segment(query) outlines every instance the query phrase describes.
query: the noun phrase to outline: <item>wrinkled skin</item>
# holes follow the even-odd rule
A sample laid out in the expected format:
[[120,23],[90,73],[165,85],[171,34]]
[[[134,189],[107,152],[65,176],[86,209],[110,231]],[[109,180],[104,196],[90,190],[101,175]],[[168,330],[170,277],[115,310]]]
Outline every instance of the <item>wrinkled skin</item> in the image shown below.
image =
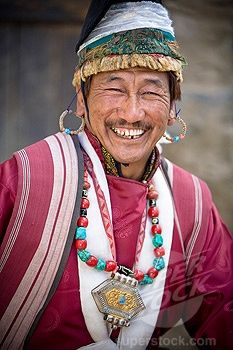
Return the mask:
[[128,163],[129,167],[122,167],[123,175],[130,178],[139,179],[142,175],[144,171],[146,163],[157,141],[161,138],[165,131],[167,126],[173,124],[173,109],[170,102],[169,86],[167,73],[138,68],[133,69],[100,73],[93,76],[89,93],[87,98],[87,102],[89,111],[89,118],[87,118],[87,114],[81,91],[79,91],[78,96],[77,113],[80,115],[85,115],[87,125],[90,131],[98,138],[101,143],[116,160],[121,163]]

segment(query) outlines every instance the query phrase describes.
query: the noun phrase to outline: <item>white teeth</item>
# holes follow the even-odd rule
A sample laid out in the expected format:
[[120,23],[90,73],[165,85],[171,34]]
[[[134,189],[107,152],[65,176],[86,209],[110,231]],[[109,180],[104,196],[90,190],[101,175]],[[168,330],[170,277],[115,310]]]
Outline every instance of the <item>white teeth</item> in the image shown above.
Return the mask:
[[133,139],[138,138],[142,135],[143,135],[145,131],[141,129],[129,129],[121,130],[117,128],[112,128],[113,131],[119,136],[126,138]]
[[134,134],[134,130],[130,130],[129,132],[130,136],[133,136]]

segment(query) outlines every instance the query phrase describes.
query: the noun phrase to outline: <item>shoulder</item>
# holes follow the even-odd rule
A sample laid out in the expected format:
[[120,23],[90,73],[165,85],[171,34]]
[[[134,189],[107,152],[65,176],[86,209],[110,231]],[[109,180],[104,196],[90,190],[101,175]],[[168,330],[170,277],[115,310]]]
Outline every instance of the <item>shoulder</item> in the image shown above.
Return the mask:
[[205,252],[209,251],[214,254],[218,249],[218,247],[231,246],[232,238],[227,228],[223,222],[220,215],[213,202],[211,193],[206,183],[195,175],[168,161],[167,171],[171,180],[175,215],[175,225],[177,234],[180,239],[186,262],[187,268],[192,267],[191,260],[194,258],[199,257],[201,252]]
[[193,237],[197,237],[199,231],[206,232],[208,227],[208,223],[211,219],[211,215],[213,206],[212,196],[207,184],[198,177],[186,170],[166,160],[167,168],[167,174],[170,181],[174,204],[175,214],[175,221],[177,226],[180,230],[184,241],[186,243]]
[[3,162],[0,166],[0,243],[2,240],[4,235],[9,221],[11,216],[15,201],[17,192],[18,180],[18,171],[16,159],[13,156],[12,158]]
[[167,171],[171,184],[172,189],[176,197],[179,193],[179,197],[189,199],[195,195],[195,194],[201,196],[203,201],[207,204],[212,202],[212,197],[211,192],[206,182],[197,176],[166,159],[165,159],[167,166]]
[[17,188],[18,176],[18,170],[17,163],[15,157],[13,157],[8,160],[7,160],[0,164],[0,184],[1,194],[6,193],[10,196],[12,200],[15,198]]
[[17,189],[17,183],[19,179],[29,175],[30,171],[34,170],[34,176],[43,174],[46,176],[50,168],[53,169],[57,163],[58,168],[61,164],[65,167],[70,167],[74,162],[78,152],[75,151],[80,148],[78,138],[72,138],[71,136],[64,133],[58,132],[34,143],[14,153],[11,159],[7,160],[0,165],[0,183],[9,188]]
[[23,149],[17,151],[13,154],[11,158],[5,161],[0,164],[0,184],[1,194],[6,191],[14,199],[17,191],[18,179],[20,176],[21,165],[24,166],[27,162],[30,163],[34,161],[37,162],[43,162],[43,161],[47,162],[48,158],[45,157],[47,148],[47,153],[50,153],[48,144],[45,139],[50,140],[52,136],[49,136],[48,138],[40,140],[33,144],[27,146]]

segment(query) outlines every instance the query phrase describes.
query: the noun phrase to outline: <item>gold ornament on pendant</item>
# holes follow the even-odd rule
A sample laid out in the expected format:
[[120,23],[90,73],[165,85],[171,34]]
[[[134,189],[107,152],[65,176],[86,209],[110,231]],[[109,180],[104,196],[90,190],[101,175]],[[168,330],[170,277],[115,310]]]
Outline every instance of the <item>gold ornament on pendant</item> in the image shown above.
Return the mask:
[[135,278],[118,273],[114,273],[116,274],[112,274],[112,278],[106,280],[94,289],[92,291],[92,295],[98,308],[100,312],[104,314],[104,319],[110,324],[112,329],[125,326],[128,327],[130,324],[131,319],[132,319],[145,308],[143,301],[139,293],[138,286],[138,282]]

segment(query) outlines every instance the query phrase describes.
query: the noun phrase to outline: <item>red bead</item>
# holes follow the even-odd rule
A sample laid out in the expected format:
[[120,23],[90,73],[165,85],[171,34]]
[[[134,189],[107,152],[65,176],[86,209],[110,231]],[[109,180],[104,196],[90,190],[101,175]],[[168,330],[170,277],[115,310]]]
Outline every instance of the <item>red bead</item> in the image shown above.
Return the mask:
[[134,273],[134,276],[136,280],[141,281],[142,281],[144,277],[144,273],[141,271],[136,269]]
[[151,229],[151,233],[154,235],[157,234],[161,234],[162,230],[160,225],[158,224],[154,224],[156,225],[152,225]]
[[98,261],[98,259],[94,256],[90,256],[90,257],[86,262],[87,265],[91,267],[95,267],[97,265]]
[[114,261],[109,261],[111,260],[107,261],[106,260],[106,264],[105,271],[106,271],[110,272],[115,270],[117,266],[117,263]]
[[89,208],[90,203],[88,199],[86,198],[82,198],[81,203],[81,207],[82,209],[86,209]]
[[158,208],[156,207],[151,207],[148,209],[148,213],[149,217],[157,217],[159,214]]
[[77,226],[86,227],[88,226],[88,219],[85,217],[79,217],[78,221],[77,222]]
[[147,273],[149,277],[153,279],[158,275],[158,271],[153,267],[151,267],[148,271]]
[[89,182],[84,180],[83,187],[86,191],[87,190],[90,188],[90,183]]
[[154,249],[154,253],[156,257],[160,257],[165,255],[165,249],[163,247],[159,247]]
[[148,191],[147,198],[150,199],[157,199],[158,197],[158,192],[154,190],[150,191]]
[[82,250],[86,249],[87,245],[87,241],[85,240],[79,239],[78,238],[75,242],[76,249],[81,250]]

